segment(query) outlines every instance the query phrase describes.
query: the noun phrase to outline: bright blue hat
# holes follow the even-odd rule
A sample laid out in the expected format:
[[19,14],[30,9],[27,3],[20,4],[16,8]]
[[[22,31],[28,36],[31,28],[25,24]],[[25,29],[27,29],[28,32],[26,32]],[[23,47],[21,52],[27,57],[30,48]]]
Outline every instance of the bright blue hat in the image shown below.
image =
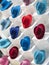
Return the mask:
[[34,60],[36,64],[41,64],[45,61],[46,57],[45,51],[43,50],[36,50],[34,54]]
[[11,27],[10,32],[12,40],[13,39],[17,38],[19,33],[19,26],[15,26],[17,27]]
[[12,4],[12,2],[11,1],[3,0],[0,2],[0,3],[2,7],[0,7],[0,10],[3,11],[9,8]]
[[13,18],[17,17],[20,13],[21,11],[21,9],[19,5],[17,6],[12,7],[11,12]]
[[11,43],[9,39],[2,39],[4,38],[0,39],[0,49],[3,48],[7,48]]
[[10,26],[11,22],[8,17],[6,20],[2,20],[1,22],[2,28],[2,30],[4,30],[8,28]]
[[36,5],[36,9],[38,14],[44,14],[46,11],[46,4],[43,2],[37,2]]
[[29,36],[25,36],[22,40],[21,38],[20,44],[23,50],[25,51],[29,50],[30,46],[30,37]]

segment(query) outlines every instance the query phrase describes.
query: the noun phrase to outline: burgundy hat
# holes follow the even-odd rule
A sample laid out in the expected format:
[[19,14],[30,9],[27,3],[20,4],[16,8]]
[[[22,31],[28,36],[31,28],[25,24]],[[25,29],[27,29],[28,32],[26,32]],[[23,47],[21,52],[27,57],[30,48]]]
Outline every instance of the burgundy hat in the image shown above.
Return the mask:
[[45,31],[45,27],[44,24],[40,24],[34,28],[34,33],[37,39],[42,39],[44,35]]

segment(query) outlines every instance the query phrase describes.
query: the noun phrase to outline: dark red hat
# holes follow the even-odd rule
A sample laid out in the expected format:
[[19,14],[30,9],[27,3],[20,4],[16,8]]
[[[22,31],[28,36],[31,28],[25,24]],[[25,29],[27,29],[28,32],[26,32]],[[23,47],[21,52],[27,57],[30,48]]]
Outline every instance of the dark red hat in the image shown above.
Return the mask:
[[44,35],[45,31],[45,26],[42,24],[40,24],[34,28],[34,33],[37,39],[42,39]]
[[17,47],[15,46],[10,49],[9,54],[11,59],[15,59],[18,55],[19,51]]

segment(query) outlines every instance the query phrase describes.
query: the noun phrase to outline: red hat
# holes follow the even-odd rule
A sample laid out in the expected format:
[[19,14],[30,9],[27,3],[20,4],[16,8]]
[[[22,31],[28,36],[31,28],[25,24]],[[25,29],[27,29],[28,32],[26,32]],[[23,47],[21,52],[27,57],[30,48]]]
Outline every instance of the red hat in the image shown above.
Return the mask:
[[23,15],[22,21],[23,27],[26,28],[30,27],[30,26],[32,22],[32,15],[28,14],[30,15],[24,16]]

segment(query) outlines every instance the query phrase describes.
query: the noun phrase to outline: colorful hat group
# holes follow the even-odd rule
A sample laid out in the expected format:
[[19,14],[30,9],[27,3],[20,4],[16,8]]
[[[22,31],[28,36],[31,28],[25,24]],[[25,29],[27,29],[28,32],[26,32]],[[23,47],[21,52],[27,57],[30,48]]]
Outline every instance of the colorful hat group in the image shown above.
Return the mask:
[[[20,48],[21,47],[23,52],[25,52],[30,51],[31,43],[31,37],[28,35],[24,35],[21,39],[20,37],[20,41],[18,38],[19,38],[19,34],[21,30],[21,28],[20,30],[21,26],[15,25],[17,26],[14,26],[12,25],[9,30],[10,35],[10,39],[9,40],[9,36],[6,40],[6,38],[2,38],[0,35],[0,49],[4,49],[8,48],[11,44],[15,45],[13,44],[18,42],[16,42],[12,43],[10,40],[14,40],[13,41],[17,39],[18,39],[19,40],[18,44],[19,46],[20,44]],[[0,64],[3,65],[9,65],[10,61],[8,58],[11,57],[9,58],[13,60],[17,58],[18,58],[19,55],[21,50],[18,50],[20,49],[16,46],[11,46],[11,48],[9,48],[9,52],[8,50],[9,56],[4,55],[1,50],[0,53]],[[45,29],[46,29],[44,24],[42,23],[37,24],[39,25],[35,25],[34,30],[32,27],[32,32],[30,32],[30,34],[34,34],[34,35],[38,41],[39,40],[40,40],[44,37],[45,33]],[[37,64],[41,64],[45,61],[46,57],[46,51],[45,50],[41,50],[39,49],[35,51],[32,55],[34,55],[33,58],[35,63]],[[24,31],[28,30],[28,28],[31,29],[30,26],[33,25],[33,18],[32,14],[28,13],[30,14],[24,15],[22,15],[22,19],[21,20],[22,28],[25,29]],[[40,15],[44,14],[46,12],[47,8],[47,4],[46,0],[44,1],[45,0],[41,1],[37,1],[36,3],[36,6],[35,6],[37,14]],[[21,15],[22,12],[21,7],[20,5],[15,5],[17,6],[12,6],[11,9],[11,15],[12,19],[16,19],[19,15]],[[13,4],[11,0],[0,0],[0,11],[4,11],[8,9],[8,7],[9,9],[12,4]],[[1,25],[1,29],[3,32],[7,30],[5,29],[8,29],[11,24],[12,23],[15,23],[13,22],[11,22],[10,19],[11,18],[8,18],[1,20],[0,25]],[[23,59],[22,57],[22,62],[21,60],[20,65],[31,65],[31,62],[29,58],[28,60],[26,56],[26,59]],[[24,5],[28,5],[25,7],[29,6],[30,2],[30,0],[24,0],[22,1],[26,4]],[[17,22],[16,20],[15,24]]]

